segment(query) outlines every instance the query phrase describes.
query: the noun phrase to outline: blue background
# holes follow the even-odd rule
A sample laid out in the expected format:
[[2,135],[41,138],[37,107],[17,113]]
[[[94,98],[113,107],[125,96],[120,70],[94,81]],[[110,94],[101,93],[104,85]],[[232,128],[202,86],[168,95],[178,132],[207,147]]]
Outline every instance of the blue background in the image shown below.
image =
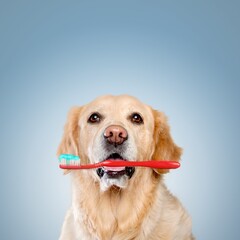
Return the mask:
[[193,231],[197,239],[215,240],[240,239],[239,222],[240,191],[239,184],[239,158],[240,74],[240,26],[239,1],[130,1],[26,1],[2,0],[0,4],[0,82],[1,116],[0,120],[1,134],[0,141],[2,161],[0,178],[1,184],[1,210],[0,231],[1,239],[49,240],[58,238],[65,213],[70,204],[70,177],[62,175],[57,163],[56,150],[61,138],[66,115],[71,106],[85,104],[100,95],[126,93],[137,97],[155,108],[163,111],[168,115],[174,139],[185,150],[182,159],[182,167],[165,176],[167,183],[171,191],[180,198],[193,220]]

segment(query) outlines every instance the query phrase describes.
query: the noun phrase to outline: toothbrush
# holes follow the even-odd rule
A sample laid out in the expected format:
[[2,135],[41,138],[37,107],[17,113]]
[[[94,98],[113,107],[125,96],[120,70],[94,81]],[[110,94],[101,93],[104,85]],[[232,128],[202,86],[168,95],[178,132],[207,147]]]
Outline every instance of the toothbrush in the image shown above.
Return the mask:
[[113,159],[113,160],[109,159],[104,161],[92,164],[87,164],[81,165],[80,162],[80,158],[77,156],[70,154],[63,154],[59,156],[59,167],[62,169],[73,169],[71,170],[78,169],[88,169],[104,167],[147,167],[161,169],[175,169],[180,167],[180,163],[175,161],[158,161],[154,160],[144,161],[131,161],[117,160]]

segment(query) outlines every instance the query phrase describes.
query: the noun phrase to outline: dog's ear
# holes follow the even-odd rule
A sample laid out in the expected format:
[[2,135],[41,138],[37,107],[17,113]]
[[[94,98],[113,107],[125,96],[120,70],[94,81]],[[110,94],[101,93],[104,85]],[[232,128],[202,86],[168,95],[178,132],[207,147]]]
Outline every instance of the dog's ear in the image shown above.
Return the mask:
[[[79,120],[81,109],[81,107],[73,107],[68,114],[67,121],[65,125],[64,130],[63,136],[57,151],[57,156],[59,156],[62,154],[71,154],[79,156],[79,131],[80,131],[78,122]],[[68,170],[63,172],[65,173],[65,174],[69,172]]]
[[[155,110],[153,110],[154,122],[154,145],[155,149],[154,150],[152,159],[155,160],[180,161],[179,160],[182,153],[182,149],[175,144],[171,136],[170,132],[170,128],[167,121],[167,117],[161,112],[159,112]],[[160,169],[155,169],[156,172],[160,174],[162,173],[166,173],[170,170]]]

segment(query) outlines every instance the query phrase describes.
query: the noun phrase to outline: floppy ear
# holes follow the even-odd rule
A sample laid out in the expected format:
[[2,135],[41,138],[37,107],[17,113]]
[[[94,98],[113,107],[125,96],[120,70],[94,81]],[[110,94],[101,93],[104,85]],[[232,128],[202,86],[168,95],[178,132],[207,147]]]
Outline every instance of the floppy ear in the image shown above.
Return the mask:
[[[64,130],[63,136],[57,151],[57,156],[61,155],[62,154],[71,154],[79,156],[79,127],[78,123],[81,110],[81,107],[75,107],[71,109],[68,115],[67,121],[65,125]],[[69,172],[67,171],[63,172],[65,173]]]
[[[170,128],[167,122],[167,117],[161,112],[159,112],[155,110],[153,110],[154,119],[155,123],[154,130],[154,140],[155,148],[152,159],[155,160],[180,161],[179,160],[182,153],[182,149],[175,144],[170,134]],[[160,174],[162,173],[166,173],[170,170],[160,169],[155,169],[156,172]]]

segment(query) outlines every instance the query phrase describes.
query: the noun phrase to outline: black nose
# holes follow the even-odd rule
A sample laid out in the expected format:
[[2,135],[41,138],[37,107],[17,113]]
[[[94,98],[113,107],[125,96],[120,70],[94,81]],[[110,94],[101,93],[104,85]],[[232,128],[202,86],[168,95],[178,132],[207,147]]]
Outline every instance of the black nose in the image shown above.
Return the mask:
[[108,143],[115,145],[115,146],[120,145],[128,138],[128,134],[126,130],[122,127],[117,125],[112,125],[108,127],[107,127],[104,132],[104,137],[107,139]]

